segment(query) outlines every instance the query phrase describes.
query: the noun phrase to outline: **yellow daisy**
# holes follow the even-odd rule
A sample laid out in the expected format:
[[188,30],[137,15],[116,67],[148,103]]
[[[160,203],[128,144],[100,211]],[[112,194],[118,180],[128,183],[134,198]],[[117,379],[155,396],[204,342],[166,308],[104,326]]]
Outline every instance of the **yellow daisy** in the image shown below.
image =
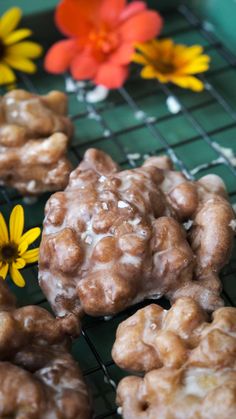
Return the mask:
[[203,48],[199,45],[188,46],[180,44],[174,44],[171,39],[164,39],[160,40],[153,40],[147,43],[139,44],[137,46],[138,51],[133,56],[133,61],[144,66],[141,72],[141,78],[150,79],[156,78],[162,83],[166,83],[171,82],[183,88],[188,88],[198,92],[204,90],[204,84],[197,78],[192,75],[194,74],[203,72],[209,69],[210,56],[203,54]]
[[36,262],[38,259],[39,248],[28,250],[29,245],[33,243],[40,235],[40,228],[36,227],[31,229],[23,234],[24,224],[24,211],[21,205],[17,205],[11,212],[9,224],[9,232],[3,216],[0,212],[0,277],[5,280],[9,269],[9,271],[12,279],[15,284],[20,287],[25,287],[25,281],[18,269],[23,269],[26,264]]
[[0,84],[9,84],[15,82],[16,78],[15,74],[13,70],[19,70],[28,73],[34,73],[37,69],[36,65],[33,63],[32,59],[37,58],[42,54],[42,47],[37,43],[29,41],[21,41],[30,36],[33,32],[29,29],[16,29],[21,19],[22,14],[21,9],[14,7],[4,13],[0,18]]

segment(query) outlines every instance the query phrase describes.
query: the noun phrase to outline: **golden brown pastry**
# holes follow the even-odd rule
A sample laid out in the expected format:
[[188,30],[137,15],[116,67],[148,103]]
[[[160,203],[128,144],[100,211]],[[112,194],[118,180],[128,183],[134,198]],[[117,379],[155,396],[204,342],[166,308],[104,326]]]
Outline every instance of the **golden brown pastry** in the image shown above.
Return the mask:
[[0,418],[33,419],[87,419],[91,417],[90,402],[86,386],[79,368],[68,351],[68,341],[64,334],[63,325],[44,309],[37,306],[29,306],[17,309],[14,297],[0,278],[0,401]]
[[139,310],[133,315],[119,325],[116,336],[116,340],[113,347],[112,354],[115,363],[122,368],[138,372],[146,372],[163,366],[171,368],[181,368],[186,362],[190,367],[208,368],[226,368],[236,362],[236,309],[232,307],[224,307],[217,310],[210,317],[191,297],[182,297],[176,301],[170,310],[165,310],[160,306],[153,304]]
[[112,353],[114,360],[120,367],[139,372],[147,372],[143,378],[131,376],[121,380],[117,390],[117,403],[119,407],[119,411],[124,419],[154,419],[158,418],[165,419],[234,419],[236,415],[236,308],[226,307],[216,310],[211,317],[192,299],[188,297],[184,297],[176,301],[169,311],[153,304],[142,309],[119,325],[116,339]]
[[[218,273],[229,257],[233,240],[233,231],[230,224],[234,217],[233,210],[225,197],[226,193],[223,183],[219,177],[205,177],[195,183],[187,181],[183,175],[172,170],[170,161],[165,157],[148,159],[141,168],[121,171],[110,157],[101,151],[91,149],[86,152],[84,159],[75,171],[71,174],[69,183],[65,191],[54,194],[47,203],[43,235],[40,251],[39,270],[40,286],[58,316],[66,316],[72,313],[77,318],[83,312],[93,315],[108,315],[116,313],[130,305],[147,298],[158,298],[164,294],[173,302],[180,296],[194,296],[201,306],[210,311],[222,306]],[[185,221],[193,223],[187,235],[181,223]],[[204,223],[207,215],[208,224]]]
[[213,174],[204,176],[196,182],[187,181],[182,173],[174,171],[171,161],[165,157],[152,157],[145,162],[144,166],[154,165],[163,168],[164,180],[160,186],[177,218],[180,222],[187,222],[190,226],[187,239],[190,244],[195,258],[194,267],[194,279],[197,278],[201,285],[187,282],[178,289],[170,290],[168,297],[173,301],[182,296],[189,296],[199,301],[204,308],[208,309],[205,299],[211,298],[206,296],[206,292],[202,293],[202,288],[208,289],[210,294],[217,296],[221,290],[221,284],[219,278],[219,272],[227,262],[229,260],[232,248],[234,231],[234,225],[232,221],[235,217],[233,210],[227,198],[227,192],[223,180],[218,176]]
[[0,98],[0,184],[13,187],[17,189],[24,195],[37,195],[42,192],[59,190],[65,187],[68,181],[71,166],[69,161],[66,157],[69,139],[72,134],[73,129],[72,124],[67,116],[67,99],[65,94],[60,92],[54,91],[45,96],[41,96],[21,90],[16,90],[8,93],[4,96]]
[[124,419],[214,419],[235,419],[236,415],[236,371],[235,366],[232,368],[222,368],[215,370],[209,368],[187,367],[179,369],[175,369],[164,367],[160,369],[148,372],[143,378],[131,376],[123,379],[118,386],[117,395],[117,404],[120,406],[119,411]]

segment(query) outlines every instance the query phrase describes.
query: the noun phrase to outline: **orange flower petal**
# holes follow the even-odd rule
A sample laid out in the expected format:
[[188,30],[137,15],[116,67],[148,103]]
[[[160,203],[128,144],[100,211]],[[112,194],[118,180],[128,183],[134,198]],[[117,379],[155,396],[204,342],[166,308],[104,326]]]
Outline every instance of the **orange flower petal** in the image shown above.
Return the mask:
[[159,34],[161,30],[163,22],[161,16],[157,12],[144,10],[144,11],[135,15],[121,24],[119,31],[124,41],[143,42],[147,41],[153,38]]
[[126,3],[126,0],[103,0],[101,4],[100,13],[99,11],[99,16],[101,20],[112,25],[116,24],[119,19],[121,13],[125,7]]
[[122,12],[120,16],[120,21],[122,21],[126,20],[132,16],[140,12],[145,10],[147,8],[146,3],[145,3],[142,1],[133,1],[133,2],[127,5]]
[[95,76],[98,69],[99,64],[94,57],[86,52],[79,54],[74,58],[70,68],[71,70],[72,76],[77,80],[85,80],[93,78]]
[[109,61],[113,63],[114,64],[121,65],[125,65],[130,63],[133,55],[134,53],[134,47],[130,44],[123,44],[110,56]]
[[110,63],[105,63],[100,66],[94,81],[96,83],[94,84],[102,85],[110,89],[113,89],[121,87],[127,78],[128,76],[128,66],[116,66]]
[[75,40],[71,39],[60,41],[53,45],[49,50],[46,55],[44,62],[44,66],[47,71],[55,74],[59,74],[64,72],[68,69],[73,58],[78,51],[78,47]]
[[99,9],[103,0],[62,0],[59,4],[56,10],[55,16],[55,20],[58,27],[63,34],[70,36],[74,36],[83,37],[87,36],[91,28],[91,26],[98,22],[98,17]]

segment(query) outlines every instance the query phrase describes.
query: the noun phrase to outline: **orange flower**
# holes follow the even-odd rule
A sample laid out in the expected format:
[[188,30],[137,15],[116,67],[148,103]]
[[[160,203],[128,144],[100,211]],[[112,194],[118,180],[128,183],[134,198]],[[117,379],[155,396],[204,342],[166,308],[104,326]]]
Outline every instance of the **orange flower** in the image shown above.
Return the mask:
[[158,13],[154,11],[147,10],[145,3],[142,1],[134,1],[127,5],[127,0],[62,0],[56,10],[56,24],[62,33],[71,38],[60,41],[51,47],[46,56],[45,61],[45,69],[49,72],[56,74],[62,73],[70,69],[73,77],[77,80],[91,80],[96,84],[100,84],[110,88],[120,88],[128,76],[128,66],[131,61],[134,50],[134,43],[147,41],[159,34],[162,26],[162,19]]

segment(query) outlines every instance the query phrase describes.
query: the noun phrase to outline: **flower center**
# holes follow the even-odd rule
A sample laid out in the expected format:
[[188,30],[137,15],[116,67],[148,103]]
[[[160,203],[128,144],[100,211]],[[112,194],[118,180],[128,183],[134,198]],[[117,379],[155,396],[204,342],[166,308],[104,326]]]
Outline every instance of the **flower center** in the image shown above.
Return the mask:
[[175,71],[175,66],[172,62],[161,60],[161,58],[158,59],[160,60],[155,61],[155,64],[154,64],[157,71],[163,74],[167,74],[172,73]]
[[4,57],[5,53],[5,47],[3,42],[0,38],[0,60]]
[[117,48],[119,42],[117,33],[112,32],[104,25],[103,24],[100,28],[92,30],[89,36],[89,40],[93,49],[100,53],[107,54]]
[[5,245],[3,245],[0,249],[0,259],[1,261],[6,263],[10,263],[16,260],[18,256],[18,248],[16,244],[14,243],[9,243]]

